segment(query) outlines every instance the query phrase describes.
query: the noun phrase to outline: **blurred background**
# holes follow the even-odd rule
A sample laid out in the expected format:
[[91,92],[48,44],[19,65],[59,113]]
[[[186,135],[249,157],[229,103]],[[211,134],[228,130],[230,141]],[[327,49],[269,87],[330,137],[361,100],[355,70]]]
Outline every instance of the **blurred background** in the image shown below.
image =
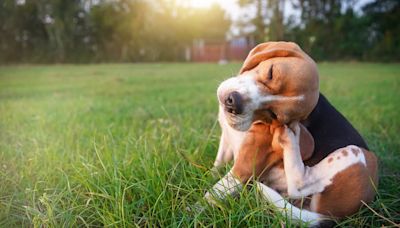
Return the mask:
[[276,0],[0,0],[0,63],[82,63],[105,62],[142,62],[165,61],[218,62],[243,60],[250,49],[260,42],[278,40],[295,41],[316,60],[365,61],[400,61],[400,0],[394,0]]

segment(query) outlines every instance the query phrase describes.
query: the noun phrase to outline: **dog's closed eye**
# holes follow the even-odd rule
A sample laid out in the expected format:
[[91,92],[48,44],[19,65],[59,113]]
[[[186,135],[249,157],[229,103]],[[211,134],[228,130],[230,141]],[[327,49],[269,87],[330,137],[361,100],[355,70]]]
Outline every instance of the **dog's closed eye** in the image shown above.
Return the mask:
[[268,80],[272,80],[273,78],[273,64],[271,64],[271,66],[268,72],[267,77]]
[[259,82],[265,86],[269,90],[271,90],[270,83],[272,82],[273,78],[273,65],[271,65],[267,72],[266,76],[262,76],[260,81]]

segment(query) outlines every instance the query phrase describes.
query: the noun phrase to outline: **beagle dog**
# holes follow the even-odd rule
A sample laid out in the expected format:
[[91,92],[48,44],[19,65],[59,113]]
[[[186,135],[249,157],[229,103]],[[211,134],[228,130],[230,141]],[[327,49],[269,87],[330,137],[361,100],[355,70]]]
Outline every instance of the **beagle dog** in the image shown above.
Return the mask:
[[357,212],[364,202],[370,202],[374,199],[378,178],[377,157],[368,148],[361,136],[353,127],[328,101],[319,91],[319,76],[315,62],[295,43],[287,42],[269,42],[258,45],[250,52],[243,65],[238,76],[230,78],[220,84],[217,93],[219,104],[219,121],[222,131],[219,147],[214,166],[218,168],[233,159],[234,163],[232,169],[204,196],[208,202],[215,203],[217,199],[223,199],[226,195],[235,193],[248,181],[253,180],[263,195],[280,210],[295,219],[315,225],[327,218],[339,219]]

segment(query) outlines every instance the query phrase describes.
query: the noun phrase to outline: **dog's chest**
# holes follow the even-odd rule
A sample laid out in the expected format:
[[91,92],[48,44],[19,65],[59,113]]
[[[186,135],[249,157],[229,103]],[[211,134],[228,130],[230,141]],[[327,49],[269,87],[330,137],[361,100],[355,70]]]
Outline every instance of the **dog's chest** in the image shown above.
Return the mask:
[[223,111],[219,110],[219,122],[223,131],[223,137],[230,140],[225,140],[226,145],[224,145],[226,149],[232,151],[233,155],[235,161],[236,159],[246,135],[246,132],[237,131],[230,127],[226,120],[226,118],[224,115]]
[[[228,138],[229,140],[227,145],[225,145],[226,149],[232,151],[235,162],[243,142],[246,135],[246,132],[237,131],[230,127],[226,121],[225,117],[222,111],[220,109],[219,116],[219,121],[224,133],[224,137]],[[275,166],[270,169],[268,173],[264,174],[260,179],[263,183],[284,195],[287,195],[287,187],[286,176],[284,170],[282,166]]]

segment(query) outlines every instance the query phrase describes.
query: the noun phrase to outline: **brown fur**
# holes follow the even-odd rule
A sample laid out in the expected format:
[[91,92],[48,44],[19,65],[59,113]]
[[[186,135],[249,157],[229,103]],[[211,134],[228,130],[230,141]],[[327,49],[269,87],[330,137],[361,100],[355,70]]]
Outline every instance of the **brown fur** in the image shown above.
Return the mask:
[[361,153],[357,150],[352,149],[351,151],[355,154],[353,155],[356,155],[357,157],[358,153]]
[[332,184],[328,186],[325,190],[314,198],[318,202],[312,202],[316,206],[315,211],[322,214],[340,218],[351,215],[357,212],[363,204],[362,204],[361,200],[367,203],[372,201],[375,194],[374,185],[376,186],[378,181],[376,173],[377,173],[377,159],[374,154],[368,151],[364,151],[367,163],[367,167],[362,164],[355,164],[342,171],[335,175],[332,181]]
[[282,151],[274,151],[271,145],[272,144],[274,127],[270,124],[265,124],[259,123],[252,126],[248,132],[233,167],[233,174],[238,177],[239,177],[242,182],[243,183],[247,182],[254,174],[256,177],[260,176],[263,172],[267,172],[270,168],[277,164],[282,158]]
[[[279,122],[274,121],[270,124],[260,123],[253,124],[249,131],[247,132],[246,137],[233,167],[233,171],[236,176],[240,178],[243,183],[247,182],[253,175],[259,177],[264,174],[267,174],[270,169],[275,166],[283,166],[283,151],[278,141],[279,136],[282,126]],[[307,160],[311,156],[314,149],[314,141],[311,135],[306,128],[301,125],[300,138],[300,149],[303,160]]]

